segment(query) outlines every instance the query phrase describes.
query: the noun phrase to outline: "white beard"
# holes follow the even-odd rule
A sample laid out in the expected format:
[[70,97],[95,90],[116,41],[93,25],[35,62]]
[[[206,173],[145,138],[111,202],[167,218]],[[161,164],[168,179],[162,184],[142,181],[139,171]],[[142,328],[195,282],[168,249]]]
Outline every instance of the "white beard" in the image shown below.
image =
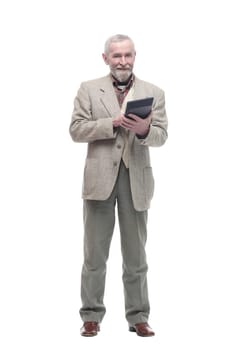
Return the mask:
[[132,71],[130,70],[124,70],[126,71],[120,70],[114,70],[114,72],[112,72],[113,76],[120,82],[122,82],[127,81],[132,73]]

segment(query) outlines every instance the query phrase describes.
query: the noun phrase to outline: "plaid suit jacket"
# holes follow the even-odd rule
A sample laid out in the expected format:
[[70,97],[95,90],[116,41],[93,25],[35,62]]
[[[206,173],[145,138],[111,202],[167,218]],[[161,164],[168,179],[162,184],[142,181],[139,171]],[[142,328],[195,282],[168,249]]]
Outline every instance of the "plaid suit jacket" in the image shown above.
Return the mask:
[[[124,147],[124,138],[120,128],[113,128],[112,122],[112,118],[120,114],[120,107],[114,89],[110,75],[101,78],[81,83],[80,87],[74,100],[74,106],[69,131],[74,142],[84,142],[88,144],[87,153],[84,171],[82,195],[84,199],[95,200],[106,200],[110,195],[116,181]],[[165,106],[165,98],[163,90],[152,84],[135,77],[134,98],[136,99],[154,96],[154,103],[152,109],[152,119],[149,133],[145,139],[140,139],[132,132],[129,133],[129,165],[130,183],[133,201],[135,209],[139,211],[143,211],[148,209],[154,192],[154,178],[150,158],[149,147],[155,147],[162,146],[165,142],[167,138],[167,128],[168,124]]]

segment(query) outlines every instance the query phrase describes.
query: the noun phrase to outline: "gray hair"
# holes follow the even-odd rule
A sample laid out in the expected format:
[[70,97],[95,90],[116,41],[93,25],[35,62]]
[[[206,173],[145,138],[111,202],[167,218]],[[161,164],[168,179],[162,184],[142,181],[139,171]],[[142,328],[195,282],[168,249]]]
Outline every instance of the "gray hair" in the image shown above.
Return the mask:
[[110,45],[114,42],[119,42],[127,40],[131,41],[131,42],[133,45],[134,48],[134,43],[132,39],[129,36],[121,34],[117,34],[115,35],[114,35],[108,38],[105,43],[104,49],[104,53],[107,55],[108,55],[110,47]]

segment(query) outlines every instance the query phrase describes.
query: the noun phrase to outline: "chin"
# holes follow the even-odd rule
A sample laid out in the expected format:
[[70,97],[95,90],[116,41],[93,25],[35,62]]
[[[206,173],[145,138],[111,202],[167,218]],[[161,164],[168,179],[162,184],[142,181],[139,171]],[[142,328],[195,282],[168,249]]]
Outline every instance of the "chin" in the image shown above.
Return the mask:
[[127,80],[129,80],[127,79],[131,76],[132,72],[130,71],[123,71],[125,72],[119,71],[115,71],[113,74],[117,79],[119,82],[123,82]]

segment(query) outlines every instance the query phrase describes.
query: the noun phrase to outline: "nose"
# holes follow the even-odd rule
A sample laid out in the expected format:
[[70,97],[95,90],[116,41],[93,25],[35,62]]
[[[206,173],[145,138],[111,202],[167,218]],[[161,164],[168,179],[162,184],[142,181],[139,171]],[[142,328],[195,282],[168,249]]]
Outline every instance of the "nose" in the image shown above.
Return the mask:
[[121,56],[120,60],[120,64],[123,65],[125,65],[127,62],[126,58],[124,57],[126,56]]

